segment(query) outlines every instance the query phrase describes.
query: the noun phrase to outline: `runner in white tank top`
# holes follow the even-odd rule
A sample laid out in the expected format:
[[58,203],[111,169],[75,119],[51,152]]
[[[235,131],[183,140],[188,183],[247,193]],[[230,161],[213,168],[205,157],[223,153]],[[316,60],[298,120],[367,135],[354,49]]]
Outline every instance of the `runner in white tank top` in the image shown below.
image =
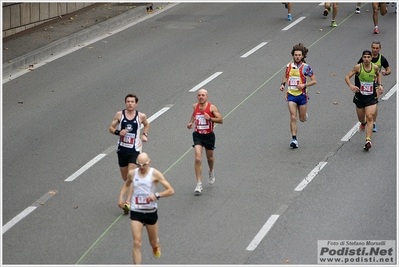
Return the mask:
[[[133,260],[134,264],[141,264],[142,260],[141,252],[142,236],[142,231],[144,226],[146,227],[148,234],[149,240],[153,250],[153,254],[155,258],[159,258],[161,255],[161,249],[159,244],[158,231],[158,216],[157,212],[158,208],[157,201],[161,198],[173,195],[174,194],[174,190],[161,172],[154,168],[150,168],[151,161],[147,153],[140,153],[137,158],[136,164],[138,168],[134,170],[130,170],[127,175],[127,179],[121,190],[118,202],[119,207],[123,209],[124,205],[129,205],[130,201],[130,214],[131,224],[134,242],[133,243]],[[157,186],[159,182],[165,189],[163,192],[157,192]],[[124,199],[125,193],[127,196],[126,203]]]

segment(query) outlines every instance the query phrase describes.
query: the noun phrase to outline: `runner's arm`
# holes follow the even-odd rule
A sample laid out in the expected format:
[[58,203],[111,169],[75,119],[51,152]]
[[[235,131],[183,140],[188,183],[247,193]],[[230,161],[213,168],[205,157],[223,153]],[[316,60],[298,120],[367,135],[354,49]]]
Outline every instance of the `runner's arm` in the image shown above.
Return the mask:
[[121,112],[122,111],[120,111],[116,113],[113,119],[109,128],[109,132],[112,134],[115,134],[115,132],[117,129],[118,123],[120,122]]

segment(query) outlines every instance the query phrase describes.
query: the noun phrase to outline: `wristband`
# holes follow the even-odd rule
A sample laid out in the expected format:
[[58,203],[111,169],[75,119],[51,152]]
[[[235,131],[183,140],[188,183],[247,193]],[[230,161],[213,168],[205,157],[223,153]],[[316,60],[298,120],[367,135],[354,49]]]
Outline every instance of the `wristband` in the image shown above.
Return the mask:
[[209,119],[210,123],[212,121],[210,117]]
[[143,133],[144,136],[148,137],[148,134],[147,133]]
[[119,130],[115,130],[114,134],[119,136],[120,132]]
[[282,82],[281,85],[283,85],[285,88],[286,83],[284,82]]
[[158,201],[160,198],[160,196],[158,192],[156,192],[155,195]]

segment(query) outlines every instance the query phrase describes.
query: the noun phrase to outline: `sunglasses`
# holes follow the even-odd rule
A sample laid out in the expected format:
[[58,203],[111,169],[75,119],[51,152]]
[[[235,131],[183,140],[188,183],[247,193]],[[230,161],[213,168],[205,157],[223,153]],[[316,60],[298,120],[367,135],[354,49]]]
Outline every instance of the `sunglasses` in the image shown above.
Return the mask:
[[149,164],[149,160],[148,162],[140,164],[141,163],[136,162],[136,165],[140,166],[138,167],[143,167]]

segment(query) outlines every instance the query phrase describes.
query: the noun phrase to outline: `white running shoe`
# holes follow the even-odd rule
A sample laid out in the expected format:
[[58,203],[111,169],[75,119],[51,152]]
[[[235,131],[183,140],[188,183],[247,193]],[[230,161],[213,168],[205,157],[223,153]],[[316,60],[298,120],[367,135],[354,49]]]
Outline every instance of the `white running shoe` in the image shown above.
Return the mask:
[[290,144],[290,147],[294,148],[298,148],[298,141],[295,139],[293,139]]
[[194,189],[194,193],[199,194],[201,194],[202,190],[202,183],[198,183],[196,186],[195,191]]
[[215,177],[214,172],[209,172],[209,174],[208,183],[212,185],[212,183],[213,185],[215,181]]

